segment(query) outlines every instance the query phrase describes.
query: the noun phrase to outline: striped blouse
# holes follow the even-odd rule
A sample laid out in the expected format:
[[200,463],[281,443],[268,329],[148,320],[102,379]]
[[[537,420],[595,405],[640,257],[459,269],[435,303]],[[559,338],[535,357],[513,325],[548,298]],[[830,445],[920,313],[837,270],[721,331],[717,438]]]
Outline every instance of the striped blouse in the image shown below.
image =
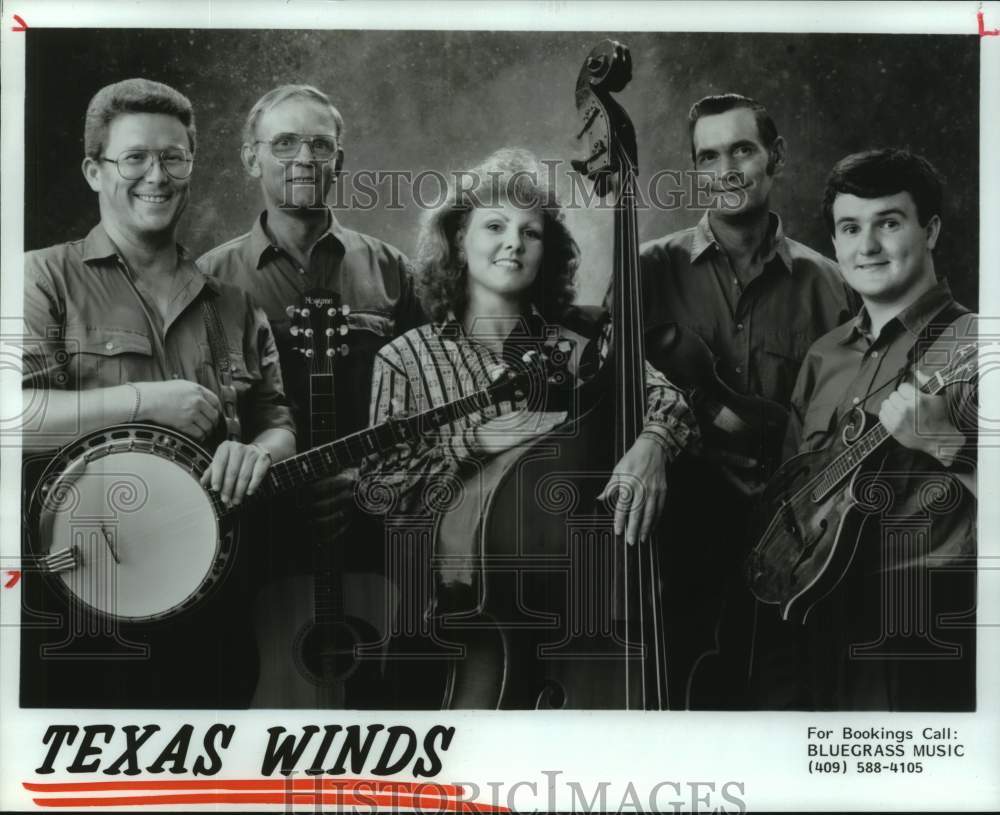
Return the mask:
[[[568,369],[574,375],[589,365],[599,367],[608,354],[611,322],[606,320],[597,344],[564,326],[546,325],[537,311],[529,317],[513,320],[501,354],[465,334],[460,322],[453,319],[412,329],[381,348],[375,359],[371,385],[370,424],[376,424],[399,412],[414,414],[434,408],[489,387],[498,366],[505,364],[516,369],[525,350],[556,341],[569,354]],[[362,469],[363,480],[371,485],[374,480],[396,492],[396,508],[404,512],[416,512],[422,488],[441,476],[455,473],[464,462],[486,457],[476,442],[476,428],[488,420],[526,408],[526,399],[499,402],[426,434],[418,444],[398,448],[396,455],[368,461]],[[681,392],[647,362],[646,367],[647,408],[643,433],[654,433],[663,443],[671,461],[698,435],[697,423]]]

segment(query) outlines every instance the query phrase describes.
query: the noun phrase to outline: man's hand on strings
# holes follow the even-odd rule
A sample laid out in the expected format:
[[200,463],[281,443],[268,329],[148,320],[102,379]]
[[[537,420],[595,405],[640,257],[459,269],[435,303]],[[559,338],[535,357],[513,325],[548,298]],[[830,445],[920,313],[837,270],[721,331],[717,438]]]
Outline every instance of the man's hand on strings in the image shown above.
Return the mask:
[[227,440],[218,447],[211,463],[202,475],[200,482],[202,486],[217,492],[225,505],[238,506],[246,496],[252,495],[261,483],[270,468],[272,461],[270,453],[258,444],[246,444]]
[[[965,444],[966,438],[951,420],[945,396],[924,393],[911,383],[903,383],[883,401],[879,413],[879,420],[885,428],[900,444],[909,449],[925,452],[948,466],[954,458],[955,451]],[[924,385],[930,379],[917,370],[918,385]]]

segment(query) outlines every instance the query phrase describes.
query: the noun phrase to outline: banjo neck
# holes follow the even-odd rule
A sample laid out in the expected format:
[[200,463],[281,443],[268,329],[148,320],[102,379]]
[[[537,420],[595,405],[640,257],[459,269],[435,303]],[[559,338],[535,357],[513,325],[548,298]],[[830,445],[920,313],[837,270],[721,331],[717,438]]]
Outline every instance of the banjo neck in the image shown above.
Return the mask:
[[299,488],[358,464],[367,457],[381,454],[400,444],[408,444],[416,441],[428,432],[507,399],[520,387],[526,384],[528,373],[518,375],[506,374],[488,388],[414,415],[390,419],[377,425],[361,430],[273,464],[258,492],[266,496],[273,496]]

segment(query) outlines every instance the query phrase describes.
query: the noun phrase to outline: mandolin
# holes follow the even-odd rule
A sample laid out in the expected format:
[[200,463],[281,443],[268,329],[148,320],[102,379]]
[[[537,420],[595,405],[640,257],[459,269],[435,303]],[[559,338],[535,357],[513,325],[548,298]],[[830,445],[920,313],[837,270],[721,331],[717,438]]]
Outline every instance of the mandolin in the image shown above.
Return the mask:
[[[764,493],[770,507],[765,516],[771,520],[747,560],[746,573],[751,590],[762,603],[779,605],[783,619],[804,622],[812,608],[840,583],[854,559],[862,526],[872,511],[867,491],[872,490],[885,457],[879,458],[891,436],[878,421],[868,429],[863,410],[854,408],[842,433],[843,444],[795,456],[780,467]],[[957,348],[951,361],[919,388],[923,393],[936,394],[953,383],[974,381],[978,375],[977,345],[964,343]]]

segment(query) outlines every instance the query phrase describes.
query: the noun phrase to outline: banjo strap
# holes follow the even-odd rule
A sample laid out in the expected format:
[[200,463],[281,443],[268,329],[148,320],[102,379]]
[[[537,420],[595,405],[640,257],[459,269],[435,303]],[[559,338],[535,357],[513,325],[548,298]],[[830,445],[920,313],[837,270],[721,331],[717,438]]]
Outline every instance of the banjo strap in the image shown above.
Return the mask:
[[209,340],[213,361],[219,376],[221,399],[226,428],[226,436],[228,440],[239,441],[241,437],[241,429],[237,409],[236,391],[232,384],[232,365],[225,333],[218,310],[213,299],[207,296],[203,301],[204,319]]

